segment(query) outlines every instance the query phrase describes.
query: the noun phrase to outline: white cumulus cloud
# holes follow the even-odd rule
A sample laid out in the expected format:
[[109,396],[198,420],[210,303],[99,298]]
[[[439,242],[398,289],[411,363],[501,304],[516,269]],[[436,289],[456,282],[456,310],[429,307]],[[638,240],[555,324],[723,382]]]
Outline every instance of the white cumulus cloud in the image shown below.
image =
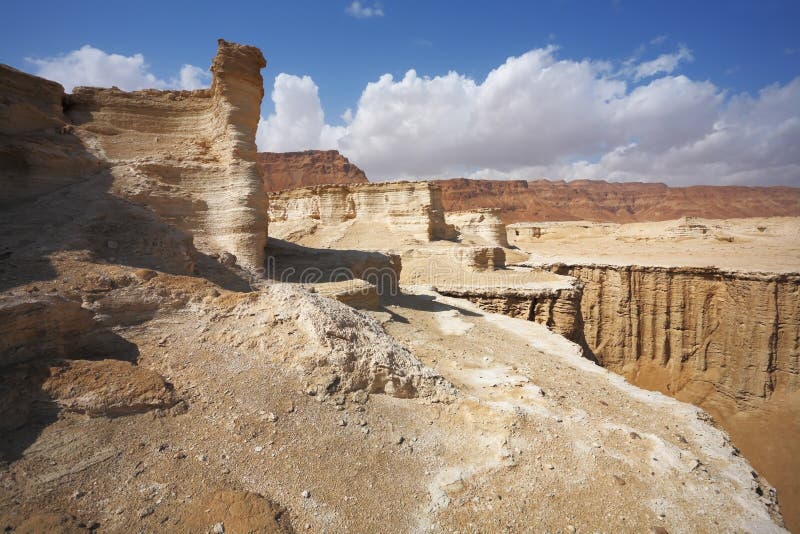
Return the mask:
[[673,73],[682,61],[691,62],[694,58],[691,50],[682,44],[676,52],[669,54],[663,54],[652,60],[641,63],[635,68],[635,78],[638,80],[656,75],[662,73]]
[[370,6],[367,2],[362,2],[355,0],[345,8],[345,13],[356,18],[364,18],[381,17],[385,15],[380,4],[376,3]]
[[[645,83],[632,83],[605,61],[559,59],[553,46],[509,58],[480,81],[456,72],[427,78],[410,69],[400,79],[386,73],[365,87],[355,107],[343,114],[344,126],[327,125],[315,82],[309,77],[278,75],[272,95],[276,112],[261,123],[258,138],[259,150],[282,151],[335,147],[361,167],[372,180],[466,176],[492,178],[607,179],[617,181],[661,181],[673,184],[800,184],[800,86],[800,76],[787,84],[768,86],[756,95],[729,95],[710,81],[696,81],[679,74],[664,74],[677,68],[668,62],[659,65]],[[684,58],[689,52],[675,54]]]
[[195,90],[210,86],[211,74],[207,69],[203,69],[199,67],[188,64],[184,64],[180,70],[178,79],[172,81],[171,86],[186,90]]
[[343,134],[344,128],[325,125],[324,115],[318,94],[318,87],[308,75],[302,77],[281,73],[276,77],[271,97],[275,105],[275,112],[266,119],[260,118],[256,139],[259,150],[279,152],[312,149],[327,149],[336,147],[338,137]]
[[28,62],[35,66],[35,75],[59,82],[69,91],[78,86],[115,87],[125,90],[135,90],[147,88],[163,89],[167,88],[194,89],[206,86],[210,83],[210,75],[203,69],[187,64],[182,67],[178,76],[167,81],[159,78],[151,73],[143,55],[138,53],[131,56],[109,53],[89,45],[85,45],[79,49],[59,56],[44,58],[26,58]]

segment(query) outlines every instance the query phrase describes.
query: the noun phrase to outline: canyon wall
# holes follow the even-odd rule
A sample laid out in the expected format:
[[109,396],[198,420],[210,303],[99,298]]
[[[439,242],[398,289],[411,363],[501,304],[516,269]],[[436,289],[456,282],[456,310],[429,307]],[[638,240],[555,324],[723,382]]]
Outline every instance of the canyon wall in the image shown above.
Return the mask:
[[213,80],[210,89],[191,91],[169,91],[147,90],[126,93],[115,88],[107,89],[80,87],[65,98],[65,115],[75,126],[75,132],[87,147],[110,165],[114,180],[113,193],[152,208],[165,221],[191,234],[199,250],[214,254],[233,253],[241,266],[255,270],[263,265],[267,229],[266,220],[267,199],[263,187],[260,168],[256,160],[255,137],[264,82],[259,71],[267,64],[258,48],[220,41],[218,52],[212,63]]
[[583,283],[580,311],[586,341],[602,365],[625,376],[638,385],[688,399],[707,399],[711,393],[732,401],[742,408],[757,407],[774,396],[787,396],[800,391],[800,275],[735,272],[709,268],[575,265],[543,265],[559,274],[574,276]]
[[444,207],[448,212],[489,208],[500,208],[503,221],[508,224],[519,222],[582,220],[619,223],[669,220],[687,216],[710,218],[724,218],[782,216],[800,216],[800,188],[778,187],[707,186],[671,187],[656,183],[610,183],[598,180],[555,181],[543,180],[530,181],[520,180],[475,180],[456,178],[436,181],[442,187]]
[[441,205],[441,191],[438,185],[428,182],[391,182],[393,183],[324,185],[279,192],[270,194],[270,221],[277,223],[302,220],[313,220],[323,226],[331,226],[348,222],[373,223],[387,225],[390,232],[410,236],[424,242],[440,239],[452,239],[455,235],[453,228],[445,223],[445,215]]
[[502,223],[500,209],[487,209],[469,211],[451,212],[446,213],[447,222],[453,225],[456,230],[461,234],[462,241],[477,241],[483,244],[504,247],[508,247],[506,224]]
[[308,151],[279,153],[264,152],[258,154],[258,162],[263,171],[264,187],[265,191],[270,192],[316,185],[356,183],[367,183],[368,179],[363,171],[335,150],[306,150]]

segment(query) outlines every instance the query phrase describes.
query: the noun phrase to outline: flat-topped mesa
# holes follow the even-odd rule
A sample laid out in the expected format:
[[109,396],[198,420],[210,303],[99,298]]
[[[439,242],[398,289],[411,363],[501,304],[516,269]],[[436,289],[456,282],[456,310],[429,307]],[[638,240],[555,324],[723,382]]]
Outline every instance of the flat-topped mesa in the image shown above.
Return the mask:
[[263,82],[260,71],[267,63],[258,48],[226,42],[220,39],[218,51],[211,67],[213,79],[210,89],[191,91],[168,91],[148,90],[124,92],[116,88],[106,89],[78,87],[68,98],[67,117],[80,126],[75,130],[87,146],[96,147],[101,157],[110,161],[114,178],[114,193],[146,205],[168,222],[191,233],[199,250],[213,254],[232,253],[241,266],[253,270],[263,267],[267,229],[266,224],[267,198],[263,191],[261,172],[256,160],[255,136],[263,90]]
[[450,212],[446,212],[446,219],[461,235],[462,241],[471,241],[482,244],[505,247],[509,246],[506,233],[506,227],[500,218],[501,210],[497,208],[485,208],[475,210]]
[[331,184],[360,183],[367,183],[368,180],[364,172],[336,150],[306,150],[308,151],[282,153],[264,152],[258,154],[258,160],[263,172],[265,192],[270,192],[309,186]]
[[453,227],[445,223],[445,215],[441,203],[441,188],[432,182],[391,182],[379,183],[324,185],[283,191],[270,194],[270,223],[296,222],[305,220],[312,221],[321,226],[334,226],[346,223],[367,223],[374,232],[387,231],[395,235],[406,236],[424,242],[443,239],[453,239],[456,235]]

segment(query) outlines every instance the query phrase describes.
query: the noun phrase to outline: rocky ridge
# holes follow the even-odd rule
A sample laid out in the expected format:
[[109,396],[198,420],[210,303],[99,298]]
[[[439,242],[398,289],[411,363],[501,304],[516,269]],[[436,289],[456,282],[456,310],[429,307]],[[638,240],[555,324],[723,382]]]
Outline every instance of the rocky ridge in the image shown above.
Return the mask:
[[443,205],[448,212],[489,208],[500,209],[503,222],[508,224],[522,222],[584,220],[588,221],[625,223],[641,221],[664,221],[690,216],[718,219],[740,217],[800,216],[800,188],[786,187],[699,186],[685,187],[671,187],[656,183],[611,183],[598,180],[553,181],[545,180],[478,180],[454,178],[436,181],[442,189]]

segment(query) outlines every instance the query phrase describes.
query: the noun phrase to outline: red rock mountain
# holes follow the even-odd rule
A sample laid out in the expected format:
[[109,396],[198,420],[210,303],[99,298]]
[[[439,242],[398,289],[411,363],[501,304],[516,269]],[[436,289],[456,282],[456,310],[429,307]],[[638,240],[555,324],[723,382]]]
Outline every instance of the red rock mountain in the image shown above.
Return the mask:
[[[800,188],[779,186],[772,187],[717,186],[670,187],[660,183],[612,183],[595,180],[560,181],[538,180],[479,180],[454,178],[436,181],[442,187],[444,207],[448,211],[459,211],[483,208],[500,208],[503,223],[531,221],[585,220],[620,223],[671,220],[686,216],[721,218],[768,216],[800,216]],[[315,185],[369,182],[365,173],[336,150],[322,151],[311,150],[300,152],[274,153],[258,153],[258,161],[264,172],[264,185],[267,192]]]
[[591,180],[581,180],[568,182],[543,180],[523,181],[477,180],[457,178],[437,181],[442,186],[444,207],[448,212],[483,208],[500,208],[503,222],[508,223],[527,221],[585,220],[623,223],[668,220],[689,216],[712,218],[728,218],[766,216],[800,216],[800,188],[790,187],[697,186],[685,187],[671,187],[658,183],[613,183]]
[[258,161],[264,172],[264,185],[267,192],[276,191],[314,185],[352,183],[364,183],[369,182],[364,172],[335,150],[322,151],[316,150],[309,150],[300,152],[274,153],[268,152],[258,153]]

